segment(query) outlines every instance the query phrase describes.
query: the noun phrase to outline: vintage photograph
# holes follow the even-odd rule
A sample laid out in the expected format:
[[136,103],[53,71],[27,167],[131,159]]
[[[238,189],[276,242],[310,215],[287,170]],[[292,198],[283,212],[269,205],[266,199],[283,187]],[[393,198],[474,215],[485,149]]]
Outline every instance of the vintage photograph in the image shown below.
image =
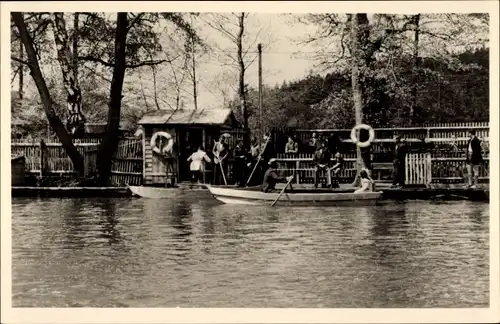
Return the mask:
[[10,119],[12,267],[12,307],[217,308],[490,308],[490,15],[485,13],[439,13],[417,12],[405,14],[365,13],[143,12],[138,4],[135,12],[70,12],[10,11]]

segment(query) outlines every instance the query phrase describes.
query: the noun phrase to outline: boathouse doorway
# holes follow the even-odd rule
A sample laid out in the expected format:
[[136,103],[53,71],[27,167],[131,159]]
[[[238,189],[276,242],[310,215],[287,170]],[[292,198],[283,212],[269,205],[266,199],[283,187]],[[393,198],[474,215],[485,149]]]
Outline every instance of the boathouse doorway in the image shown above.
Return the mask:
[[189,168],[189,164],[187,161],[188,157],[195,151],[200,144],[203,144],[203,129],[199,128],[190,128],[188,129],[178,129],[179,139],[179,157],[180,161],[179,166],[179,181],[190,181],[191,177],[191,173]]

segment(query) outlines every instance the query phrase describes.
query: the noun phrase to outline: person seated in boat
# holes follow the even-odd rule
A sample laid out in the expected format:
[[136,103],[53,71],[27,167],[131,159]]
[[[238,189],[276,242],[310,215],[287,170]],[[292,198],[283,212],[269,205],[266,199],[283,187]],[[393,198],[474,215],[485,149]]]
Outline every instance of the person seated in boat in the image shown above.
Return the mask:
[[203,179],[203,173],[205,169],[205,162],[210,164],[211,160],[203,149],[202,145],[198,146],[198,147],[197,151],[193,153],[188,157],[187,161],[190,162],[190,170],[192,173],[192,182],[194,183],[195,182],[200,183],[200,180]]
[[371,192],[373,191],[374,183],[373,181],[366,170],[361,170],[360,173],[360,188],[353,192],[356,193]]
[[316,189],[318,186],[320,174],[326,171],[327,175],[327,183],[328,187],[331,187],[331,172],[329,166],[331,158],[331,155],[328,149],[325,141],[321,141],[321,147],[315,152],[313,160],[316,164],[315,175],[315,183],[314,185]]
[[292,176],[286,177],[282,177],[278,176],[277,171],[277,169],[278,165],[276,160],[275,159],[271,159],[268,164],[269,166],[264,175],[264,177],[262,185],[262,191],[266,193],[270,192],[274,190],[277,182],[279,181],[283,181],[284,180],[288,182],[289,181],[294,177]]
[[294,141],[293,137],[289,135],[288,140],[288,141],[285,147],[285,153],[288,154],[297,154],[298,152],[298,143]]
[[344,161],[340,153],[338,152],[336,153],[335,154],[335,158],[333,167],[330,169],[332,173],[334,180],[332,186],[336,188],[339,188],[339,179],[340,173],[344,164]]

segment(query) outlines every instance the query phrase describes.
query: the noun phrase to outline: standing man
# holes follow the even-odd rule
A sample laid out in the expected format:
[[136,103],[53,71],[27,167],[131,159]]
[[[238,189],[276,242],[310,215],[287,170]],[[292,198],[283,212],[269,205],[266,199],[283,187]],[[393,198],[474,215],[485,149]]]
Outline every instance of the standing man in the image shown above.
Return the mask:
[[316,189],[318,186],[320,173],[322,173],[326,171],[327,175],[327,184],[330,189],[331,187],[331,171],[329,167],[330,162],[331,158],[331,155],[328,149],[325,141],[321,141],[321,147],[315,152],[313,161],[316,163],[315,178],[315,183],[314,185]]
[[395,144],[393,152],[393,182],[392,187],[403,186],[405,185],[405,160],[408,149],[404,139],[402,140],[398,134],[395,138]]
[[243,141],[239,140],[236,147],[235,146],[233,154],[235,161],[233,167],[233,172],[235,179],[235,184],[239,187],[243,187],[246,182],[245,176],[245,172],[247,164],[247,153],[243,146]]
[[270,133],[266,133],[263,139],[264,141],[262,145],[261,154],[261,161],[262,173],[263,175],[269,166],[268,163],[271,159],[276,157],[276,155],[271,138],[271,134]]
[[[224,178],[227,173],[226,170],[227,170],[226,163],[229,151],[223,135],[220,135],[219,141],[215,142],[213,149],[214,159],[214,184],[224,184]],[[224,172],[224,175],[221,173]]]
[[483,161],[482,154],[481,141],[476,135],[475,130],[470,130],[469,134],[470,138],[467,145],[466,158],[468,179],[468,183],[467,188],[477,188],[478,183],[479,171],[480,166]]

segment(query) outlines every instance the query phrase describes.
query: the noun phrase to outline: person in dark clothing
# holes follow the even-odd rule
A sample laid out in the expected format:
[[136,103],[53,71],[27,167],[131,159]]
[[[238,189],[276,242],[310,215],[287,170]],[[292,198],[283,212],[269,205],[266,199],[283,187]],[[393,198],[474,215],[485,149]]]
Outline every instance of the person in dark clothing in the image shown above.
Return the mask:
[[326,143],[323,141],[321,144],[321,148],[315,152],[313,160],[316,164],[315,177],[315,183],[314,185],[316,189],[318,186],[320,174],[326,171],[327,175],[327,183],[328,187],[331,187],[331,172],[329,166],[331,158],[331,154],[328,149]]
[[235,184],[240,187],[244,186],[246,183],[245,177],[247,165],[249,158],[247,152],[243,146],[243,141],[239,140],[237,145],[234,149],[233,156],[234,158],[233,173],[235,180]]
[[263,175],[269,166],[269,164],[268,164],[271,159],[276,157],[276,153],[274,149],[274,146],[270,137],[271,136],[268,132],[264,135],[262,147],[261,153],[262,151],[261,160],[261,166],[262,170],[261,171]]
[[467,145],[466,156],[467,169],[468,183],[467,188],[473,188],[477,187],[478,183],[479,171],[480,166],[483,161],[481,144],[481,140],[477,137],[475,132],[476,131],[472,130],[468,133],[470,134],[470,138]]
[[297,153],[302,151],[302,147],[303,145],[302,141],[298,136],[297,134],[294,134],[292,138],[296,148],[297,152]]
[[332,155],[335,155],[339,150],[341,142],[340,138],[337,132],[332,132],[334,133],[331,133],[328,139],[327,147]]
[[313,132],[311,137],[308,143],[308,148],[307,152],[313,155],[316,150],[317,149],[316,144],[318,140],[315,132]]
[[393,152],[393,180],[392,187],[403,186],[405,185],[405,159],[408,152],[408,147],[405,142],[405,140],[402,140],[400,136],[395,136],[395,144]]
[[267,193],[273,191],[278,181],[282,181],[284,180],[289,181],[294,177],[292,176],[286,177],[286,178],[278,176],[277,171],[278,164],[277,163],[274,159],[271,159],[268,164],[269,164],[269,168],[265,172],[263,181],[262,186],[262,191]]
[[336,188],[339,188],[339,179],[340,173],[344,164],[344,161],[340,153],[338,151],[335,155],[334,164],[332,168],[331,167],[331,171],[333,174],[334,182],[332,186]]

